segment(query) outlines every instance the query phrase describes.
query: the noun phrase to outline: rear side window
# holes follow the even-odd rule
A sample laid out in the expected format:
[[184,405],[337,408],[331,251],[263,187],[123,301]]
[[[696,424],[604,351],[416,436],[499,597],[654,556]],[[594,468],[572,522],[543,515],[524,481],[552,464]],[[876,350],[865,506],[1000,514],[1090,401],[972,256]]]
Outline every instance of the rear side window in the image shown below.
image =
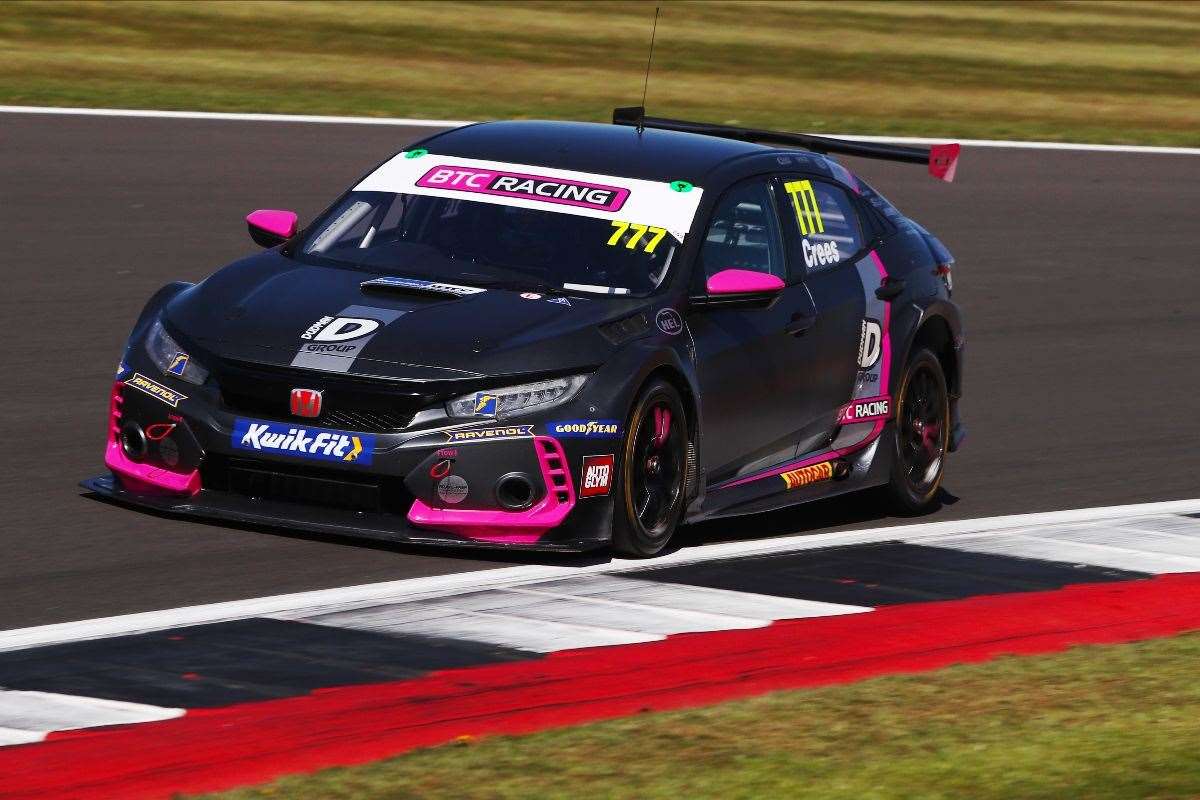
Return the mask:
[[809,274],[830,269],[851,258],[863,249],[865,241],[860,222],[851,199],[843,189],[832,184],[806,178],[787,178],[781,181],[787,208],[785,227],[789,238],[797,242],[798,255],[802,260]]
[[772,274],[786,280],[786,270],[780,240],[779,222],[775,214],[770,187],[766,180],[752,180],[734,187],[722,197],[714,212],[704,239],[700,255],[706,278],[726,269],[742,269]]

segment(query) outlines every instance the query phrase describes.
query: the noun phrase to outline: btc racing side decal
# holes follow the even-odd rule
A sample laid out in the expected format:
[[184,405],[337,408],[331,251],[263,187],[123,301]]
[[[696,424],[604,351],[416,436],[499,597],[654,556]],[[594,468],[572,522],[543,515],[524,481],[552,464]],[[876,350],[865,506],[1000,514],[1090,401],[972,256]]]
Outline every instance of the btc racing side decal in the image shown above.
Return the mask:
[[124,381],[124,385],[142,392],[174,408],[183,400],[187,399],[187,396],[175,391],[152,380],[139,373],[135,372],[133,376]]
[[568,420],[559,422],[553,422],[548,425],[549,433],[555,436],[565,438],[616,438],[620,432],[620,423],[615,420]]
[[231,436],[231,444],[235,449],[274,454],[310,460],[317,460],[370,465],[372,461],[375,439],[374,435],[318,428],[294,426],[284,423],[261,422],[253,420],[237,418]]
[[607,496],[610,492],[614,471],[615,458],[614,454],[584,456],[582,461],[581,482],[579,494],[580,498]]
[[292,362],[292,366],[335,372],[348,372],[362,351],[378,331],[407,312],[400,310],[353,305],[342,310],[336,315],[327,315],[316,320],[299,334],[300,347]]
[[839,424],[849,424],[880,419],[886,419],[890,414],[890,396],[879,396],[872,398],[854,401],[844,407],[839,414],[838,419]]

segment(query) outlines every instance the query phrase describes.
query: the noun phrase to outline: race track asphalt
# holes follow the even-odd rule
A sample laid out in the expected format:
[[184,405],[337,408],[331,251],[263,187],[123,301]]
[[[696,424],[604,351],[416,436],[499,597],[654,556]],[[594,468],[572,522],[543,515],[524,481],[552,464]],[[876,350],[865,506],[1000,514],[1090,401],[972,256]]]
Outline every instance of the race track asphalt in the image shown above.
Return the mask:
[[[292,207],[309,220],[354,179],[390,154],[431,131],[404,127],[0,114],[0,305],[10,338],[0,358],[9,389],[0,395],[0,416],[8,426],[0,472],[0,629],[304,590],[510,565],[522,559],[376,545],[156,517],[99,502],[76,488],[77,479],[100,473],[107,394],[124,337],[149,294],[170,279],[197,280],[252,249],[242,218],[252,208]],[[955,296],[965,309],[969,336],[964,417],[970,435],[949,465],[944,506],[923,521],[1197,497],[1196,417],[1200,387],[1200,265],[1195,254],[1200,233],[1200,159],[1183,155],[965,148],[954,185],[931,182],[917,168],[878,162],[849,163],[889,198],[940,236],[956,255]],[[871,500],[850,496],[778,513],[709,523],[686,530],[682,544],[904,523]]]

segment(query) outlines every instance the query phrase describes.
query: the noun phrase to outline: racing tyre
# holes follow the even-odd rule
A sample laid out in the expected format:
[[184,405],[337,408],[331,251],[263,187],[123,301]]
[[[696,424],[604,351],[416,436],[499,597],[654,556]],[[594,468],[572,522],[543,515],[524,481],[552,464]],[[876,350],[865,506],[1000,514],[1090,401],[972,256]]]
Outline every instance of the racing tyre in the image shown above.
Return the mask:
[[687,467],[687,421],[678,392],[666,381],[656,380],[647,385],[640,394],[628,419],[623,446],[621,476],[613,516],[612,544],[614,551],[627,556],[648,557],[659,553],[670,541],[684,510]]
[[923,510],[934,504],[943,477],[949,438],[949,403],[946,379],[939,360],[929,349],[920,349],[909,359],[897,395],[895,419],[895,450],[888,489],[892,498],[902,511],[915,512]]

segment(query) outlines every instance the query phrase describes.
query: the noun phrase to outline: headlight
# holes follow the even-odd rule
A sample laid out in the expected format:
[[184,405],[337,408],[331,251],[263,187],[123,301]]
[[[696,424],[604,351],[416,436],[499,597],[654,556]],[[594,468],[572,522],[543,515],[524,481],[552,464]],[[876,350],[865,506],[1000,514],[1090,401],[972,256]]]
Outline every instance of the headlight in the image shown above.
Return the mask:
[[446,404],[447,415],[454,418],[481,417],[509,417],[519,413],[526,413],[551,407],[567,402],[576,395],[586,380],[587,376],[577,375],[474,393],[453,399]]
[[190,383],[202,385],[208,377],[208,371],[189,356],[165,330],[160,320],[155,320],[147,335],[145,343],[146,351],[153,363],[165,374],[169,374]]

